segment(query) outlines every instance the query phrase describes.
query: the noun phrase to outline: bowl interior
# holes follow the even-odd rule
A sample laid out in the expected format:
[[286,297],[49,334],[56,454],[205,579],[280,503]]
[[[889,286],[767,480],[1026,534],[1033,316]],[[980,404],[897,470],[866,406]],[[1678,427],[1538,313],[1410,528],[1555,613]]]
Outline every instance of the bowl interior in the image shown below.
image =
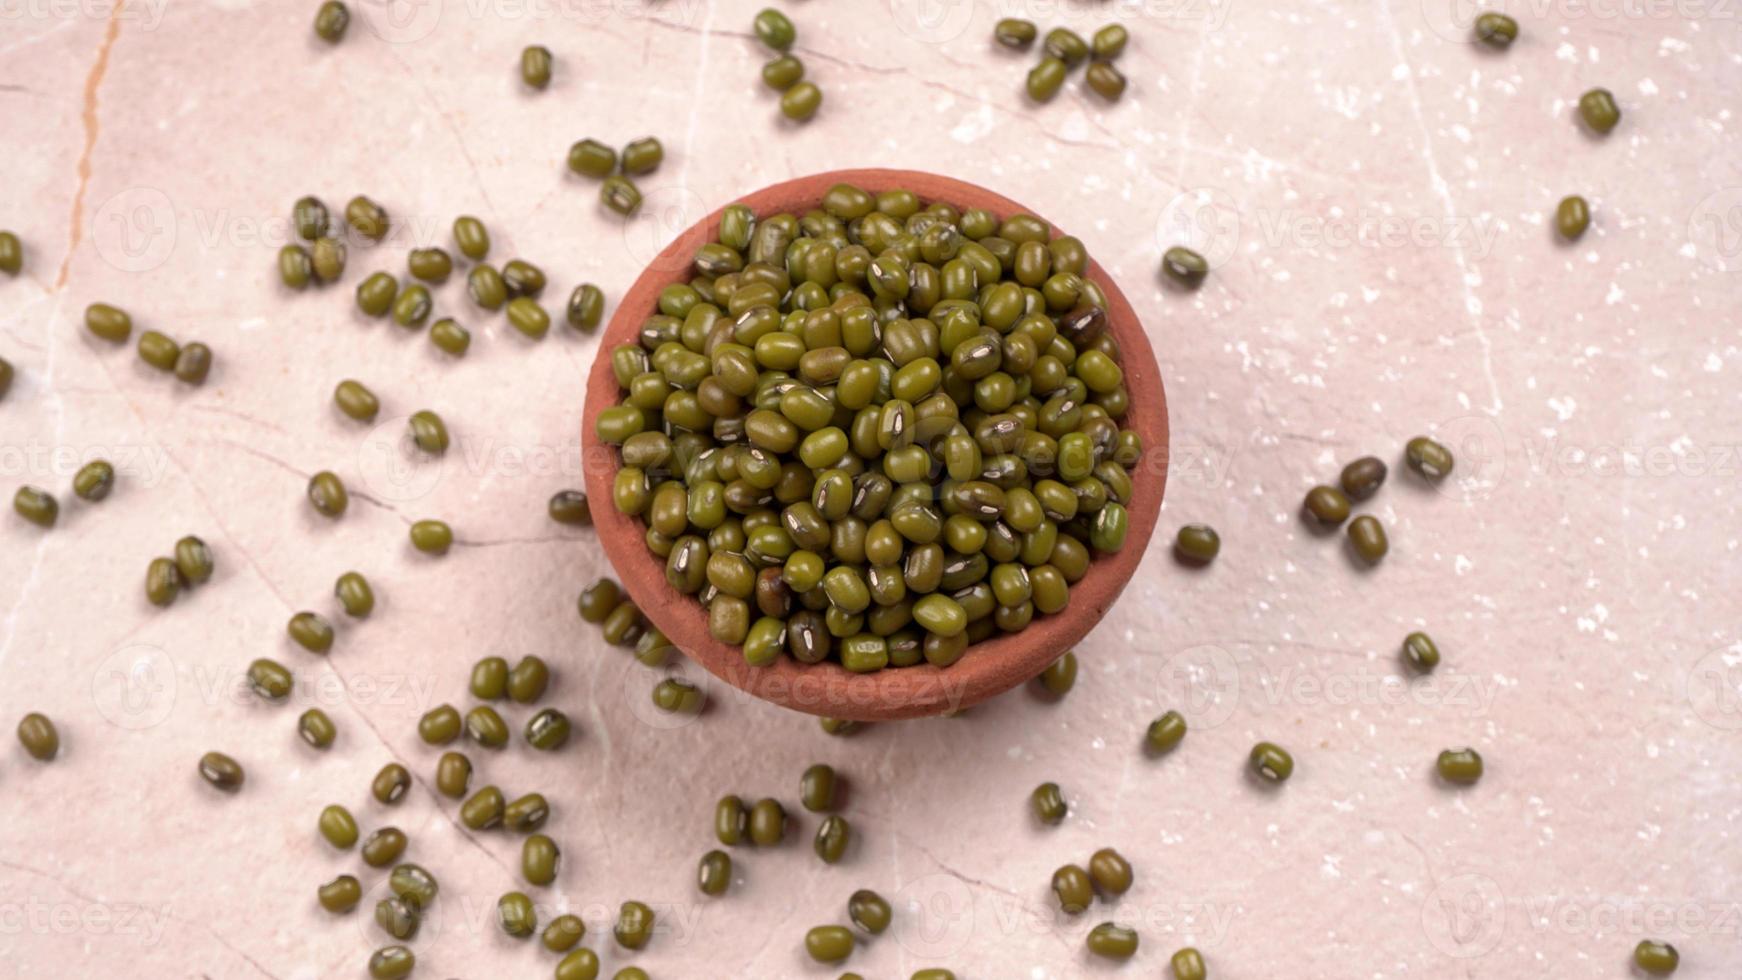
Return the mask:
[[[647,617],[687,656],[733,687],[782,706],[821,716],[870,721],[943,714],[973,705],[1032,678],[1089,632],[1134,574],[1155,527],[1167,475],[1168,431],[1165,397],[1154,354],[1141,323],[1120,289],[1092,257],[1087,274],[1107,295],[1108,330],[1118,342],[1131,407],[1122,425],[1139,433],[1144,456],[1130,472],[1134,483],[1126,544],[1117,554],[1096,557],[1086,574],[1071,586],[1070,604],[1056,615],[1037,615],[1026,629],[973,643],[956,663],[944,669],[925,664],[856,675],[832,661],[807,666],[783,655],[768,667],[747,666],[738,647],[716,641],[708,631],[707,610],[692,597],[674,592],[664,579],[664,561],[646,548],[644,523],[608,505],[620,463],[616,448],[598,441],[594,424],[599,412],[621,400],[608,352],[620,344],[635,343],[640,324],[655,311],[661,288],[691,279],[690,258],[699,246],[715,239],[721,213],[718,209],[677,236],[649,266],[621,300],[604,334],[589,376],[582,432],[586,483],[599,539],[625,590]],[[942,201],[961,209],[980,207],[999,217],[1035,211],[976,185],[935,174],[889,169],[831,171],[776,184],[738,199],[760,216],[814,209],[829,187],[843,182],[874,192],[909,189],[927,203]]]

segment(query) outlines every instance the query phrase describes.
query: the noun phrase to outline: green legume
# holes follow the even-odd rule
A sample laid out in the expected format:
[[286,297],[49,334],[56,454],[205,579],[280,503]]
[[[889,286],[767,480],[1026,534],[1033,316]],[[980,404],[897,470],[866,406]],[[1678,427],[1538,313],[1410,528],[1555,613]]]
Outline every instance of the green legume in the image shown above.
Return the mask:
[[[572,914],[565,914],[556,917],[548,924],[541,935],[541,943],[551,952],[566,952],[572,949],[586,933],[585,923],[580,917]],[[560,964],[557,975],[558,980],[566,980],[570,975],[564,973]],[[591,955],[591,951],[582,949],[581,952]],[[569,962],[570,957],[565,957],[564,963]],[[595,972],[598,967],[595,960],[594,966]]]
[[598,957],[592,950],[583,947],[572,951],[561,960],[556,968],[555,976],[556,980],[595,980],[599,976],[600,964]]
[[437,556],[446,554],[453,541],[453,532],[446,523],[436,520],[419,520],[412,525],[409,532],[412,545],[420,552]]
[[360,282],[356,290],[356,300],[359,310],[368,316],[377,318],[386,315],[393,306],[398,292],[398,283],[391,274],[376,271]]
[[663,147],[658,139],[650,136],[632,142],[626,145],[621,154],[621,166],[624,174],[641,175],[654,171],[663,160]]
[[1185,561],[1200,565],[1207,564],[1215,559],[1219,553],[1220,543],[1219,534],[1210,526],[1199,524],[1190,524],[1182,527],[1177,535],[1175,549],[1177,554]]
[[467,733],[474,741],[487,748],[498,749],[503,748],[509,740],[510,734],[506,723],[494,709],[480,704],[471,709],[465,716],[465,725]]
[[1581,95],[1578,104],[1579,113],[1585,124],[1593,131],[1600,134],[1607,134],[1619,123],[1621,113],[1611,92],[1602,88],[1594,88]]
[[372,422],[377,415],[380,407],[378,398],[363,383],[350,379],[341,381],[334,389],[334,402],[343,413],[353,419],[365,422]]
[[359,195],[349,201],[345,211],[346,220],[352,229],[367,238],[378,241],[385,237],[390,227],[390,220],[386,211],[367,197]]
[[548,331],[550,324],[550,316],[537,301],[529,297],[521,296],[510,300],[507,305],[507,318],[511,326],[531,339],[542,339]]
[[443,754],[438,761],[435,783],[438,791],[449,798],[458,799],[464,797],[468,789],[472,774],[472,765],[468,757],[461,753],[449,751]]
[[805,71],[802,61],[790,55],[782,55],[766,63],[761,70],[761,78],[766,86],[777,91],[786,91],[803,79]]
[[1201,285],[1209,270],[1208,262],[1199,253],[1182,246],[1173,246],[1164,253],[1162,266],[1164,274],[1181,286],[1190,289],[1194,289]]
[[320,835],[331,845],[340,850],[347,850],[356,844],[359,837],[358,828],[354,818],[346,808],[337,804],[330,804],[322,810],[317,824]]
[[1128,959],[1136,954],[1139,944],[1139,936],[1135,930],[1112,922],[1103,922],[1093,928],[1086,938],[1086,946],[1091,953],[1103,957],[1123,960]]
[[796,29],[790,20],[781,12],[773,8],[765,8],[756,14],[753,20],[753,29],[759,40],[770,48],[784,52],[791,48],[796,39]]
[[443,704],[429,710],[420,718],[418,729],[420,737],[426,744],[439,745],[450,743],[459,736],[463,729],[463,720],[457,709],[448,704]]
[[397,803],[404,795],[411,785],[411,776],[404,766],[397,763],[388,763],[378,772],[371,785],[372,794],[378,802],[390,805]]
[[1127,85],[1127,80],[1110,61],[1096,61],[1091,63],[1085,74],[1085,81],[1091,90],[1107,101],[1117,101],[1122,95]]
[[1350,522],[1347,532],[1350,545],[1357,556],[1370,565],[1379,563],[1388,552],[1388,540],[1383,527],[1378,520],[1370,515],[1360,515]]
[[408,424],[413,443],[422,451],[431,455],[440,455],[446,451],[449,446],[449,436],[444,422],[436,413],[426,410],[421,410],[410,416]]
[[152,560],[148,566],[145,582],[145,593],[148,600],[154,605],[162,607],[171,605],[181,590],[182,582],[173,559],[160,557]]
[[298,722],[298,731],[301,738],[312,747],[323,750],[329,748],[336,738],[337,732],[336,727],[327,714],[319,708],[310,708],[301,715]]
[[1402,646],[1403,658],[1412,668],[1419,672],[1430,672],[1440,663],[1440,655],[1436,644],[1427,634],[1420,632],[1412,632],[1405,639]]
[[468,294],[476,305],[484,309],[493,311],[501,308],[508,298],[508,291],[502,276],[495,268],[480,263],[468,273],[467,282]]
[[91,303],[85,311],[85,325],[90,332],[101,339],[118,344],[126,341],[131,334],[132,324],[129,314],[119,308],[103,303]]
[[706,853],[699,862],[698,871],[698,887],[705,895],[716,896],[723,894],[730,885],[732,870],[731,857],[724,852],[716,849]]
[[830,815],[820,824],[813,843],[814,850],[820,859],[829,864],[838,863],[844,855],[851,838],[851,829],[847,820],[839,815]]
[[617,153],[615,149],[594,139],[588,138],[575,142],[570,148],[567,159],[569,168],[578,174],[596,178],[604,178],[612,174],[617,166]]
[[1590,222],[1590,210],[1587,202],[1582,196],[1572,195],[1562,199],[1557,206],[1555,214],[1555,227],[1561,238],[1570,242],[1578,240],[1586,231]]
[[323,283],[335,282],[342,277],[347,262],[348,250],[344,243],[336,238],[324,236],[316,239],[310,247],[310,264],[315,277]]
[[558,749],[568,740],[571,730],[571,724],[566,715],[555,709],[544,709],[532,717],[527,723],[524,733],[525,740],[535,748],[544,751],[552,751]]
[[18,738],[28,753],[37,760],[46,762],[54,760],[59,748],[59,737],[56,728],[50,719],[39,713],[33,712],[26,715],[20,722],[17,729]]
[[1052,877],[1051,887],[1062,911],[1068,914],[1076,915],[1087,909],[1094,897],[1093,883],[1088,873],[1078,865],[1066,865],[1059,868]]
[[522,873],[529,884],[542,886],[551,884],[556,878],[561,862],[560,849],[550,837],[542,834],[531,834],[522,844]]
[[373,610],[375,602],[373,590],[364,576],[356,572],[346,572],[337,579],[335,585],[335,594],[347,615],[359,619],[367,618]]
[[299,645],[313,653],[324,654],[330,651],[334,640],[334,631],[330,623],[323,617],[313,612],[303,611],[293,615],[287,625],[287,632],[291,639]]
[[714,820],[715,837],[723,844],[734,847],[743,840],[748,828],[748,814],[741,799],[735,795],[728,795],[721,798],[716,805]]
[[1129,35],[1125,27],[1115,23],[1102,27],[1093,35],[1091,43],[1093,56],[1098,59],[1109,60],[1116,58],[1122,53],[1127,43]]
[[323,202],[314,196],[305,196],[298,199],[293,206],[293,223],[299,236],[303,239],[311,242],[327,235],[330,221],[329,211]]
[[0,399],[3,399],[9,390],[14,376],[14,367],[6,360],[0,357]]
[[642,202],[642,195],[633,181],[623,175],[614,175],[605,178],[601,185],[600,200],[610,210],[622,216],[632,215],[638,210]]
[[330,913],[339,914],[350,911],[360,902],[362,895],[361,885],[357,878],[348,874],[341,874],[330,882],[320,886],[317,891],[317,899],[322,908]]
[[545,797],[537,792],[525,795],[507,803],[502,812],[503,825],[514,832],[526,833],[537,830],[543,826],[549,815],[549,806]]
[[1062,86],[1068,70],[1066,63],[1057,57],[1049,56],[1044,58],[1027,74],[1025,86],[1029,98],[1037,102],[1046,102],[1055,97]]
[[1249,754],[1249,765],[1253,772],[1263,780],[1273,783],[1282,783],[1290,778],[1294,768],[1294,762],[1291,755],[1278,745],[1268,742],[1260,742],[1255,745]]
[[22,270],[23,250],[22,243],[15,233],[8,231],[0,231],[0,270],[15,277]]
[[228,792],[237,792],[245,782],[245,773],[242,766],[230,756],[212,750],[202,756],[198,764],[198,772],[207,782],[216,788]]
[[256,658],[249,666],[247,676],[251,689],[260,696],[270,701],[283,701],[293,690],[294,679],[290,670],[277,662],[267,658]]
[[173,561],[183,585],[202,585],[210,579],[216,565],[209,548],[200,538],[191,535],[182,537],[176,544]]
[[994,29],[994,38],[1001,46],[1017,50],[1025,50],[1033,43],[1037,36],[1037,28],[1033,22],[1018,18],[1003,18],[996,23]]
[[155,330],[148,330],[142,333],[137,343],[137,352],[141,360],[160,371],[168,372],[173,370],[180,353],[179,345],[171,338]]
[[854,934],[845,927],[837,925],[826,925],[810,928],[805,937],[805,946],[807,954],[815,961],[821,963],[831,963],[843,961],[852,954],[855,944]]
[[379,949],[372,954],[368,963],[368,969],[372,980],[399,980],[410,975],[415,967],[416,957],[410,949],[400,944]]
[[1088,873],[1097,891],[1104,896],[1118,896],[1129,890],[1133,881],[1133,874],[1130,864],[1113,848],[1103,848],[1092,855],[1088,869]]
[[463,255],[474,262],[483,260],[488,254],[490,247],[490,237],[486,226],[476,217],[464,215],[455,219],[452,230],[452,236],[457,247]]
[[838,780],[833,768],[824,764],[817,764],[807,768],[801,778],[801,802],[806,809],[815,812],[825,812],[835,810],[838,805]]
[[684,680],[676,678],[667,678],[656,685],[652,692],[653,705],[668,713],[699,714],[705,703],[705,696],[698,688]]
[[209,346],[199,342],[193,342],[182,347],[173,370],[177,379],[187,384],[198,385],[205,381],[209,373],[214,358]]
[[856,926],[873,935],[880,935],[886,930],[892,919],[892,910],[890,904],[876,892],[866,889],[859,889],[851,895],[848,902],[848,917]]
[[588,623],[601,624],[622,600],[620,587],[612,579],[602,579],[581,593],[578,602],[579,613],[582,619]]
[[1443,750],[1437,758],[1436,768],[1441,778],[1448,782],[1462,784],[1472,784],[1478,781],[1483,773],[1483,759],[1472,747],[1454,750]]
[[548,666],[542,659],[535,655],[528,655],[520,660],[510,672],[507,689],[510,699],[517,703],[524,704],[534,703],[543,696],[548,686],[550,673]]
[[522,53],[520,63],[521,78],[526,85],[534,89],[543,90],[548,86],[551,77],[553,58],[551,52],[543,46],[533,45],[525,48]]
[[463,357],[468,350],[471,338],[470,332],[453,319],[444,317],[436,321],[431,327],[430,336],[431,342],[439,349],[452,357]]
[[1477,18],[1474,25],[1474,34],[1479,41],[1491,47],[1502,49],[1507,48],[1518,36],[1518,25],[1514,19],[1504,14],[1488,11]]
[[1057,784],[1052,782],[1046,782],[1039,785],[1031,794],[1031,806],[1037,818],[1043,823],[1049,825],[1056,825],[1062,822],[1067,813],[1067,805]]
[[815,116],[823,103],[823,93],[813,82],[803,80],[795,83],[784,92],[780,100],[780,108],[783,115],[789,119],[800,122],[807,121]]
[[566,309],[566,321],[570,327],[581,331],[590,332],[596,329],[602,318],[604,301],[602,292],[596,285],[585,283],[576,287],[570,296]]
[[461,821],[468,829],[477,830],[487,829],[502,824],[506,806],[504,797],[500,789],[492,785],[483,787],[462,803],[460,810]]
[[58,503],[52,495],[38,487],[22,486],[16,492],[14,498],[14,508],[16,513],[32,523],[44,528],[53,527],[58,515]]
[[1171,966],[1175,980],[1207,980],[1207,969],[1201,953],[1193,947],[1185,947],[1175,952],[1171,958]]
[[1679,965],[1679,952],[1671,945],[1657,940],[1642,940],[1634,950],[1634,962],[1642,970],[1654,976],[1666,976],[1672,974]]
[[399,292],[392,304],[392,318],[398,325],[410,328],[420,328],[426,321],[433,308],[433,302],[427,288],[423,284],[415,283],[407,286]]
[[1335,527],[1340,525],[1348,518],[1350,511],[1350,500],[1344,492],[1334,487],[1323,485],[1319,485],[1310,490],[1304,499],[1303,510],[1306,515],[1318,524],[1325,527]]
[[296,290],[305,289],[314,274],[313,263],[311,253],[300,244],[285,244],[278,253],[278,267],[281,280],[286,287]]
[[399,897],[391,897],[378,901],[375,910],[375,922],[382,930],[395,939],[408,940],[415,936],[421,923],[421,913],[417,907]]
[[520,892],[511,892],[501,896],[498,902],[498,922],[504,933],[514,938],[520,939],[529,938],[537,929],[537,917],[533,903],[528,896]]
[[451,257],[442,249],[438,247],[413,249],[408,255],[408,270],[413,277],[428,283],[443,283],[450,277],[453,265]]
[[786,827],[786,817],[784,809],[779,802],[772,799],[764,798],[756,802],[751,809],[748,820],[748,831],[752,842],[759,846],[771,846],[779,844],[784,838]]
[[625,901],[620,907],[619,918],[613,929],[613,934],[618,944],[628,949],[637,950],[644,948],[652,936],[655,922],[654,913],[650,907],[640,901]]
[[385,867],[394,863],[403,853],[408,843],[406,835],[396,827],[382,827],[371,834],[362,843],[359,853],[365,864],[375,868]]
[[350,16],[347,6],[340,0],[326,0],[318,9],[314,25],[314,31],[318,37],[330,44],[337,44],[343,37],[349,24]]
[[1169,710],[1149,724],[1145,736],[1145,746],[1151,753],[1160,754],[1172,751],[1183,739],[1187,732],[1187,723],[1183,716],[1175,710]]
[[504,283],[511,297],[537,297],[541,295],[547,282],[544,272],[536,266],[522,259],[516,258],[508,261],[501,270]]
[[1425,436],[1419,436],[1411,439],[1407,444],[1405,454],[1407,466],[1429,480],[1438,480],[1449,474],[1455,465],[1452,453],[1440,443]]
[[73,483],[75,495],[84,500],[91,502],[97,502],[106,498],[113,489],[115,478],[115,472],[111,464],[103,460],[93,460],[82,467],[75,475]]

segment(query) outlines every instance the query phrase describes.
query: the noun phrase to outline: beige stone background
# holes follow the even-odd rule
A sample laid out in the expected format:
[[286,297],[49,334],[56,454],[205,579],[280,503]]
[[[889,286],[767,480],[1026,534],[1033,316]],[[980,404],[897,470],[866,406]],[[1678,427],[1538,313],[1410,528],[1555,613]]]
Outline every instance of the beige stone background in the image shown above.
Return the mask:
[[[808,927],[844,920],[847,895],[868,886],[895,902],[897,924],[844,966],[876,979],[947,965],[964,979],[1163,975],[1173,949],[1196,943],[1219,979],[1625,978],[1642,935],[1678,944],[1688,980],[1742,976],[1742,635],[1738,624],[1742,223],[1742,7],[1719,0],[1510,0],[1524,34],[1505,55],[1467,43],[1470,10],[1441,1],[784,2],[826,106],[810,126],[786,125],[758,81],[751,0],[361,2],[342,46],[312,38],[313,0],[0,1],[0,222],[27,242],[27,271],[0,284],[0,351],[20,374],[0,408],[4,485],[43,484],[64,501],[55,530],[0,520],[0,717],[46,711],[64,733],[61,759],[44,767],[11,742],[0,756],[0,974],[22,977],[360,978],[377,934],[366,909],[335,919],[314,904],[316,885],[361,865],[314,834],[320,806],[342,801],[367,829],[401,826],[444,892],[416,947],[421,977],[548,977],[555,957],[494,928],[495,897],[520,885],[517,838],[460,832],[413,724],[430,704],[463,700],[467,665],[485,654],[546,656],[578,735],[560,755],[472,753],[489,782],[550,796],[566,867],[539,907],[583,912],[610,974],[630,961],[658,977],[836,977],[801,952]],[[1059,704],[1019,690],[960,718],[875,727],[848,739],[714,685],[707,715],[675,726],[648,706],[653,677],[575,617],[574,596],[607,569],[592,535],[549,522],[544,499],[579,482],[580,389],[597,342],[559,326],[532,344],[445,286],[436,303],[474,329],[473,353],[448,362],[422,337],[354,312],[352,287],[471,212],[490,224],[497,259],[524,255],[550,272],[552,306],[585,279],[615,299],[673,232],[750,188],[805,173],[865,164],[941,170],[1023,200],[1086,241],[1143,314],[1169,389],[1175,454],[1162,523],[1213,522],[1226,542],[1213,568],[1181,569],[1160,538],[1116,609],[1082,646],[1078,686]],[[693,882],[719,795],[796,797],[800,771],[830,761],[849,780],[854,849],[834,868],[812,855],[813,815],[776,851],[739,850],[731,893],[703,900]],[[1302,492],[1365,452],[1394,461],[1416,433],[1435,433],[1460,455],[1455,477],[1433,489],[1399,468],[1371,508],[1392,530],[1390,559],[1366,573],[1295,517]],[[1031,56],[995,49],[990,28],[1005,13],[1090,32],[1115,16],[1131,27],[1126,98],[1107,106],[1073,80],[1045,107],[1020,94]],[[354,251],[343,286],[293,295],[274,273],[292,201],[311,192],[334,205],[367,192],[395,216],[391,241]],[[618,220],[562,165],[568,143],[589,134],[616,144],[652,133],[668,148],[637,220]],[[189,390],[84,333],[79,318],[93,299],[128,307],[137,325],[212,345],[219,363],[205,387]],[[1050,912],[1049,874],[1107,844],[1136,864],[1136,888],[1074,920]],[[322,660],[292,647],[283,624],[299,608],[333,613],[332,581],[348,568],[370,576],[381,604]],[[161,611],[141,595],[145,564],[191,532],[216,549],[216,579]],[[441,465],[403,466],[391,447],[403,416],[426,406],[446,416],[456,443]],[[617,903],[635,897],[660,910],[661,933],[643,954],[622,956],[606,934]],[[237,691],[255,656],[276,656],[299,672],[294,705],[265,705]],[[1162,248],[1181,240],[1217,262],[1201,292],[1169,289],[1156,274]],[[1124,968],[1091,961],[1081,940],[1106,918],[1137,924],[1143,948]],[[1262,737],[1291,747],[1298,774],[1276,793],[1243,777],[1245,750]],[[384,398],[380,431],[339,417],[329,394],[342,377],[364,379]],[[1480,786],[1451,792],[1431,777],[1437,751],[1468,743],[1489,763]],[[344,475],[357,497],[338,523],[311,514],[302,488],[320,468]],[[1432,680],[1406,683],[1395,649],[1417,627],[1434,633],[1447,659]],[[1171,707],[1193,719],[1183,749],[1161,761],[1137,751],[1146,721]],[[1625,120],[1604,140],[1580,131],[1573,102],[1598,84],[1615,92]],[[71,498],[71,472],[94,455],[117,463],[120,487],[99,506]],[[194,761],[215,747],[244,762],[249,783],[231,799],[200,782]],[[411,552],[405,526],[424,515],[452,521],[460,543],[441,561]],[[398,758],[423,780],[396,809],[368,799],[369,777]],[[1554,202],[1578,191],[1596,216],[1577,246],[1552,239]],[[1026,795],[1048,778],[1064,785],[1072,816],[1056,830],[1033,823]],[[515,67],[526,43],[549,45],[559,62],[548,92],[523,91]],[[324,755],[296,740],[295,716],[320,704],[342,729]]]

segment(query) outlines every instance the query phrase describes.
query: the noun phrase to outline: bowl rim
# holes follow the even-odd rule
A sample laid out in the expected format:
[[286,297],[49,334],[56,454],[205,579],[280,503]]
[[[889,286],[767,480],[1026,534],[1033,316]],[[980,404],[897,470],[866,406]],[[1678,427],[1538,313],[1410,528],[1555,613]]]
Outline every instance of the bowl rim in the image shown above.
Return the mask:
[[[886,168],[864,168],[823,172],[779,182],[728,202],[678,234],[646,267],[620,301],[600,338],[588,379],[582,426],[584,473],[598,539],[627,596],[679,651],[722,681],[753,696],[803,713],[859,721],[891,720],[954,713],[1032,679],[1091,631],[1135,574],[1157,523],[1168,471],[1169,433],[1165,392],[1155,356],[1142,322],[1111,276],[1091,256],[1087,272],[1107,297],[1108,330],[1119,341],[1131,408],[1121,426],[1136,430],[1143,442],[1142,459],[1132,470],[1134,488],[1127,508],[1129,523],[1125,546],[1113,555],[1094,557],[1082,579],[1071,585],[1069,604],[1057,614],[1036,616],[1027,628],[971,644],[958,661],[945,669],[926,664],[856,675],[832,660],[807,666],[785,655],[763,668],[745,664],[740,648],[717,641],[709,634],[706,609],[689,595],[676,602],[664,578],[664,562],[646,548],[644,521],[621,514],[609,503],[620,463],[617,448],[599,441],[594,428],[598,414],[622,398],[610,365],[610,349],[635,340],[640,324],[655,310],[660,289],[693,278],[689,260],[697,247],[714,239],[724,207],[742,203],[760,215],[816,209],[828,187],[844,182],[874,193],[896,189],[912,190],[925,203],[944,201],[959,209],[984,208],[1001,219],[1013,214],[1043,215],[987,188],[939,174]],[[1069,234],[1049,221],[1054,237]]]

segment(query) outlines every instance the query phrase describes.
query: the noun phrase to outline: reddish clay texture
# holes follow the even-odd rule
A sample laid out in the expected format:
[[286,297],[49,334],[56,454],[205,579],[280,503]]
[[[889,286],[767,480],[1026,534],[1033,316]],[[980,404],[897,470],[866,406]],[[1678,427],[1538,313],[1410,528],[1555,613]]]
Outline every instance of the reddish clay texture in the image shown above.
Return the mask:
[[[593,511],[599,540],[625,588],[646,616],[685,654],[725,682],[767,701],[817,715],[867,722],[943,714],[968,707],[1029,680],[1093,629],[1133,576],[1155,527],[1165,486],[1169,442],[1166,400],[1152,348],[1129,302],[1101,267],[1091,260],[1089,275],[1107,294],[1109,330],[1119,344],[1132,408],[1123,423],[1141,436],[1145,456],[1134,469],[1127,541],[1119,554],[1097,558],[1083,578],[1071,587],[1071,601],[1061,613],[1036,617],[1028,628],[973,644],[955,665],[942,669],[925,664],[859,676],[830,661],[809,666],[785,656],[764,668],[746,666],[739,648],[716,641],[709,635],[705,608],[691,597],[676,595],[664,580],[664,563],[644,545],[645,524],[606,505],[619,464],[616,448],[600,443],[593,429],[598,413],[621,399],[608,356],[612,347],[634,342],[641,322],[655,310],[661,288],[690,278],[689,259],[697,247],[713,239],[721,216],[718,209],[680,235],[658,255],[617,305],[589,377],[582,430],[588,494],[600,504]],[[873,192],[906,187],[926,202],[945,201],[960,209],[983,208],[1000,217],[1033,211],[979,186],[934,174],[890,169],[858,169],[822,173],[773,185],[739,199],[759,216],[814,209],[830,186],[846,182]]]

